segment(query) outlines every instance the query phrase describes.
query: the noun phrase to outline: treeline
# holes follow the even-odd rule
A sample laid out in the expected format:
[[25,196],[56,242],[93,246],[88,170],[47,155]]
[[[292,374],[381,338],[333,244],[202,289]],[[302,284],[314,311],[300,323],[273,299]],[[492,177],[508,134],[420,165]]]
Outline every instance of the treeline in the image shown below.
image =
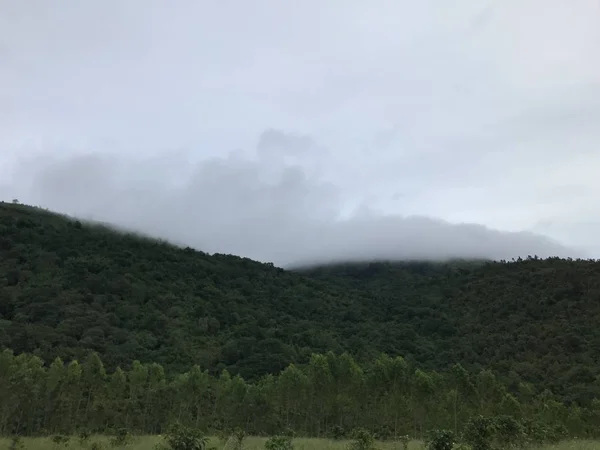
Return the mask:
[[48,365],[38,356],[5,350],[0,355],[0,434],[7,435],[71,434],[78,431],[102,432],[123,428],[139,433],[161,433],[170,424],[177,423],[211,432],[232,430],[239,427],[252,435],[272,435],[292,429],[297,435],[324,436],[338,435],[360,427],[371,431],[381,438],[405,435],[421,438],[428,429],[460,430],[471,417],[504,415],[519,420],[531,420],[570,436],[594,436],[600,428],[600,402],[594,400],[590,408],[561,404],[547,390],[536,396],[530,386],[522,384],[517,395],[510,394],[489,369],[472,375],[458,364],[443,373],[421,370],[400,357],[381,356],[363,368],[350,355],[314,354],[304,366],[290,365],[278,375],[267,375],[252,383],[225,371],[214,377],[196,365],[186,373],[169,376],[160,364],[142,364],[136,360],[126,371],[119,368],[108,374],[97,353],[91,353],[83,362],[73,361],[66,363],[58,358]]

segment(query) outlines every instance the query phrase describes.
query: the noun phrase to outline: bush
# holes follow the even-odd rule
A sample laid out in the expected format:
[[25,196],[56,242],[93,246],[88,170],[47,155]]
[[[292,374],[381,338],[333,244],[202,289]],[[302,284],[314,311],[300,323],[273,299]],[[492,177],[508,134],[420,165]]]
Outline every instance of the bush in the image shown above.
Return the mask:
[[375,438],[381,441],[386,441],[390,440],[393,436],[393,433],[389,426],[385,425],[384,425],[380,427],[379,427],[375,433]]
[[426,446],[428,450],[452,450],[456,440],[453,432],[449,430],[433,430],[428,433],[426,442]]
[[568,432],[567,428],[563,425],[562,424],[558,424],[551,428],[550,430],[549,443],[555,444],[560,442],[568,437]]
[[525,419],[521,423],[525,437],[526,444],[540,445],[547,444],[556,444],[565,438],[568,433],[566,428],[562,425],[549,426],[543,423],[529,419]]
[[349,450],[374,450],[375,439],[372,433],[362,428],[355,428],[352,433],[352,437],[353,441],[349,445]]
[[526,444],[526,435],[524,427],[520,422],[509,416],[499,416],[494,418],[494,429],[495,441],[501,448],[520,447],[524,447]]
[[331,438],[335,440],[340,440],[345,438],[346,436],[346,432],[344,428],[338,425],[332,427],[329,434],[330,434]]
[[489,418],[481,416],[476,416],[468,421],[463,432],[463,441],[467,444],[474,450],[490,450],[492,446],[492,441],[494,437],[495,430],[494,421]]
[[266,441],[265,446],[265,450],[293,450],[292,438],[289,436],[273,436]]
[[171,450],[205,450],[208,439],[205,437],[203,432],[194,428],[184,426],[179,424],[175,424],[169,428],[164,437],[165,445],[159,446],[161,448],[165,448]]

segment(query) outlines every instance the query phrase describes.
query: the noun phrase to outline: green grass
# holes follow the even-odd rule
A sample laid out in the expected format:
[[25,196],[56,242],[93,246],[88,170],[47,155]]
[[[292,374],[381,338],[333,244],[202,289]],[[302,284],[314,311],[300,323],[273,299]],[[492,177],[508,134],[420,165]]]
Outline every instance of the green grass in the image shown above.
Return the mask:
[[[109,443],[110,438],[105,436],[92,436],[84,446],[80,445],[77,437],[72,437],[68,447],[58,445],[52,442],[51,438],[22,438],[25,450],[50,450],[67,449],[71,450],[80,449],[89,449],[94,442],[98,442],[103,444],[104,448],[108,450],[112,448]],[[348,442],[343,440],[337,441],[325,439],[311,438],[298,438],[293,440],[295,450],[346,450]],[[139,436],[133,438],[133,442],[126,447],[118,447],[114,449],[123,448],[129,450],[152,450],[157,443],[161,442],[161,438],[157,436]],[[267,438],[257,437],[249,437],[244,440],[244,450],[263,450]],[[401,444],[395,444],[391,442],[378,443],[377,447],[383,450],[402,450]],[[215,437],[211,439],[206,448],[214,447],[220,450],[224,448],[224,443]],[[11,442],[9,438],[0,438],[0,450],[8,450]],[[409,444],[409,450],[418,450],[422,447],[418,441],[414,441]]]
[[[57,445],[49,438],[23,438],[24,450],[49,450],[68,449],[72,450],[89,449],[94,442],[102,443],[105,449],[149,450],[153,450],[156,444],[160,442],[161,438],[157,436],[142,436],[134,437],[132,443],[125,447],[111,447],[109,443],[110,438],[105,436],[93,436],[84,446],[80,445],[77,437],[73,437],[68,446]],[[338,441],[315,438],[298,438],[293,441],[295,450],[346,450],[349,441]],[[571,440],[556,445],[546,446],[538,450],[600,450],[600,441],[578,440]],[[249,437],[244,442],[244,450],[263,450],[267,438],[255,437]],[[376,445],[379,450],[401,450],[403,446],[399,443],[389,442],[378,442]],[[216,438],[212,438],[206,448],[214,447],[220,450],[224,447],[223,442]],[[0,450],[9,450],[11,441],[7,438],[0,438]],[[418,441],[410,441],[409,450],[421,450],[424,446]]]

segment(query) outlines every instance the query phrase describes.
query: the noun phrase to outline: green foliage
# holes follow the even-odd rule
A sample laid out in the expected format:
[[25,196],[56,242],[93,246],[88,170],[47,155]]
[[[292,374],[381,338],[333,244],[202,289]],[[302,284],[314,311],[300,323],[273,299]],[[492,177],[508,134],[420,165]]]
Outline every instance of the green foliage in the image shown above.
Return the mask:
[[568,434],[563,424],[559,424],[549,425],[537,420],[529,419],[525,419],[522,424],[525,440],[527,444],[534,445],[555,444],[566,438]]
[[600,328],[593,325],[600,321],[600,261],[529,258],[509,263],[457,262],[442,264],[420,262],[345,264],[293,272],[230,255],[212,255],[74,220],[20,204],[0,203],[0,347],[36,354],[49,362],[55,359],[84,361],[89,351],[97,351],[108,370],[130,367],[133,360],[160,364],[168,373],[182,373],[197,364],[213,373],[224,368],[251,381],[268,373],[277,374],[291,363],[305,364],[312,353],[347,352],[363,364],[381,352],[405,356],[427,370],[444,370],[458,361],[469,370],[484,364],[516,387],[522,382],[534,383],[540,392],[548,387],[560,400],[586,406],[600,391],[595,375],[600,369]]
[[440,430],[437,429],[429,431],[427,438],[426,443],[427,450],[452,450],[456,440],[455,436],[453,432],[449,430]]
[[292,439],[296,436],[296,432],[290,427],[286,427],[282,434],[284,436],[288,437]]
[[[424,429],[464,429],[465,442],[475,449],[555,442],[567,436],[598,436],[600,424],[600,352],[600,261],[529,258],[508,263],[454,261],[442,264],[420,262],[345,264],[292,272],[231,255],[211,255],[73,220],[21,204],[0,203],[0,349],[0,428],[5,435],[72,433],[81,428],[102,432],[118,427],[155,435],[176,418],[189,429],[226,430],[242,427],[252,435],[271,435],[289,427],[306,436],[346,436],[345,430],[363,426],[384,441],[393,434],[421,436]],[[110,441],[119,447],[131,441],[126,432]]]
[[97,442],[93,442],[90,447],[90,450],[104,450],[104,447],[102,443]]
[[265,446],[265,450],[293,450],[294,447],[292,442],[292,438],[289,436],[284,436],[280,435],[271,437],[266,441]]
[[331,438],[335,440],[341,440],[345,438],[346,436],[346,432],[344,428],[338,425],[331,427],[330,434]]
[[523,424],[512,417],[504,415],[494,417],[494,426],[493,426],[495,441],[498,445],[499,448],[525,447],[527,440],[527,436]]
[[374,434],[375,438],[378,440],[383,441],[387,441],[393,438],[393,432],[391,428],[387,425],[383,425],[379,426]]
[[517,420],[507,415],[501,415],[494,417],[488,417],[478,416],[471,419],[465,427],[463,434],[463,440],[474,450],[521,448],[533,445],[538,446],[557,443],[566,436],[566,430],[559,424],[552,426],[537,420]]
[[495,434],[495,424],[493,419],[479,415],[470,419],[467,423],[463,432],[463,441],[467,444],[474,450],[490,450],[492,447],[493,441]]
[[349,444],[348,450],[375,450],[375,438],[373,434],[367,430],[363,428],[355,428],[351,434],[352,440]]
[[[503,414],[507,387],[501,384],[487,371],[472,374],[455,367],[447,373],[428,372],[407,364],[404,358],[382,355],[363,368],[347,354],[312,355],[308,365],[287,367],[279,376],[266,376],[251,384],[237,376],[233,377],[226,371],[214,376],[196,366],[182,374],[166,374],[160,365],[135,362],[128,371],[105,372],[102,360],[93,354],[81,365],[76,359],[67,364],[58,358],[48,366],[37,356],[25,354],[15,355],[9,350],[0,353],[0,396],[3,400],[0,427],[6,433],[43,434],[45,429],[61,430],[65,433],[93,429],[104,433],[122,423],[128,427],[117,431],[111,443],[120,447],[130,442],[127,428],[139,433],[157,434],[176,417],[187,427],[199,429],[217,426],[223,429],[247,427],[251,434],[270,435],[284,428],[284,422],[289,428],[283,434],[291,438],[295,429],[308,436],[322,435],[323,431],[333,438],[340,438],[346,434],[341,426],[327,429],[326,424],[350,424],[376,430],[378,439],[385,440],[393,428],[399,434],[410,430],[417,435],[422,429],[460,429],[472,418],[465,428],[466,443],[484,449],[496,444],[503,446],[520,446],[524,442],[554,442],[567,436],[596,436],[600,417],[597,410],[564,405],[552,399],[552,395],[545,391],[538,395],[526,391],[517,409],[523,418],[518,420]],[[239,430],[232,434],[221,432],[222,443],[229,447],[243,440],[243,432]],[[485,417],[477,414],[481,410],[501,415]],[[82,431],[79,442],[85,442],[90,434]]]
[[164,437],[164,444],[163,448],[170,450],[205,450],[208,440],[202,431],[197,429],[179,424],[174,424],[169,429]]

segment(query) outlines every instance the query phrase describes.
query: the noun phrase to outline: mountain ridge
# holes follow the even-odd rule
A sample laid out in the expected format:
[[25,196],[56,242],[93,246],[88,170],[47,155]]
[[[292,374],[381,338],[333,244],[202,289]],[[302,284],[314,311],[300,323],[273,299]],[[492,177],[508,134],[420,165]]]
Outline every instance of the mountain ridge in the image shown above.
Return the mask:
[[185,371],[195,363],[215,373],[223,369],[250,379],[277,372],[293,363],[304,364],[313,353],[349,352],[360,361],[372,359],[381,353],[402,356],[429,369],[440,370],[459,362],[468,368],[492,367],[514,390],[523,382],[550,389],[565,400],[583,403],[600,392],[597,380],[600,367],[600,334],[594,325],[600,318],[600,263],[594,260],[538,259],[534,257],[513,262],[457,261],[443,263],[421,262],[361,262],[288,270],[234,255],[209,254],[66,217],[62,215],[22,205],[0,203],[0,346],[23,352],[35,352],[49,362],[58,355],[65,360],[83,357],[91,351],[99,352],[108,367],[129,366],[133,360],[161,363],[171,371]]

